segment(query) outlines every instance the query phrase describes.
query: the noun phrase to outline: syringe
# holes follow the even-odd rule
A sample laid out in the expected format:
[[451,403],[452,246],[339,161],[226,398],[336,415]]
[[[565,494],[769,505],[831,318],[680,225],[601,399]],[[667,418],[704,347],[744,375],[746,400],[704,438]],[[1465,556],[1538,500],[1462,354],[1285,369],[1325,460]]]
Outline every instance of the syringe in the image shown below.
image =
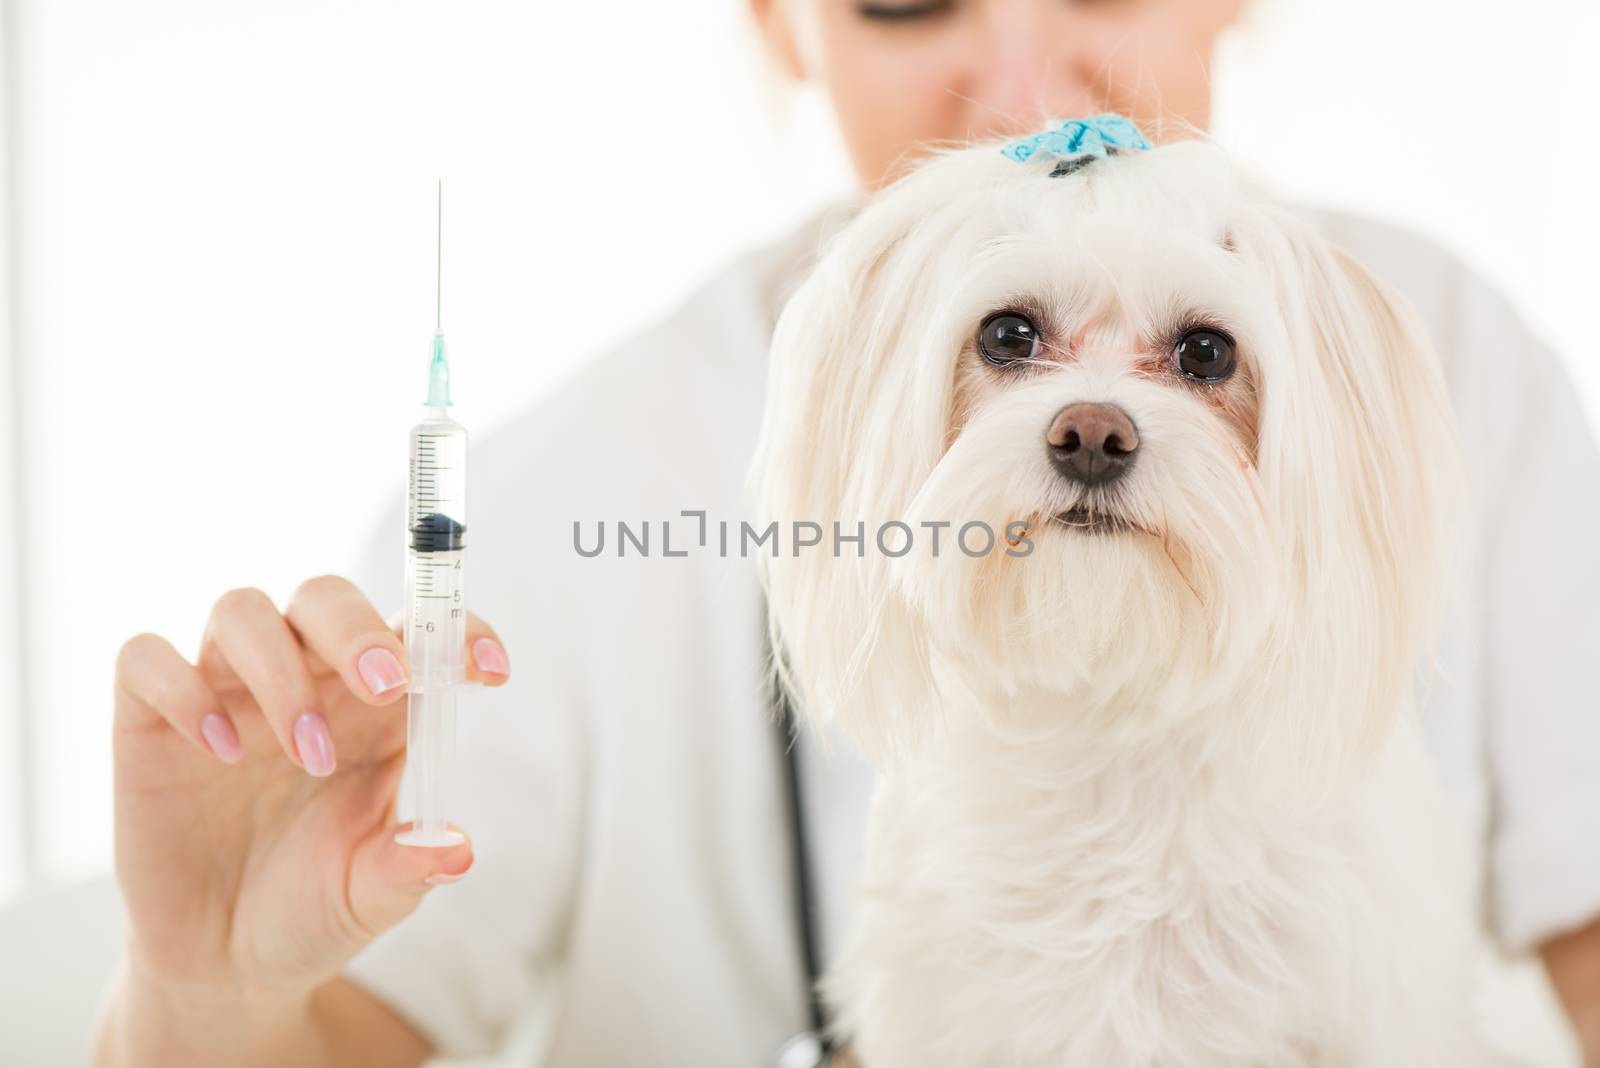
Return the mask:
[[442,322],[442,181],[439,188],[438,246],[436,252],[436,329],[432,344],[426,417],[410,430],[410,470],[406,524],[406,647],[410,665],[406,778],[414,814],[413,823],[395,835],[398,843],[434,847],[452,846],[465,839],[443,819],[443,801],[454,744],[457,697],[466,684],[464,668],[466,617],[464,599],[467,431],[449,417],[449,376]]

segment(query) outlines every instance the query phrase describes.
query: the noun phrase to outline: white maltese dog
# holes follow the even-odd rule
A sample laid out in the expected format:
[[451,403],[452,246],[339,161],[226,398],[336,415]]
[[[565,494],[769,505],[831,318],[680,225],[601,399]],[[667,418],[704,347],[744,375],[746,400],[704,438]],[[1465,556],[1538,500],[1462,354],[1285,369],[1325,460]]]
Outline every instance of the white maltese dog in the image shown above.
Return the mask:
[[1219,147],[1190,140],[1054,174],[1044,159],[1017,164],[989,146],[943,153],[877,197],[831,242],[778,325],[756,478],[764,517],[796,542],[762,563],[784,680],[813,725],[837,717],[878,768],[857,930],[823,985],[841,1035],[866,1068],[1021,1066],[1452,1066],[1478,1062],[1468,987],[1478,944],[1463,874],[1416,720],[1415,673],[1436,627],[1456,459],[1449,405],[1435,356],[1401,299],[1311,228],[1242,186]]

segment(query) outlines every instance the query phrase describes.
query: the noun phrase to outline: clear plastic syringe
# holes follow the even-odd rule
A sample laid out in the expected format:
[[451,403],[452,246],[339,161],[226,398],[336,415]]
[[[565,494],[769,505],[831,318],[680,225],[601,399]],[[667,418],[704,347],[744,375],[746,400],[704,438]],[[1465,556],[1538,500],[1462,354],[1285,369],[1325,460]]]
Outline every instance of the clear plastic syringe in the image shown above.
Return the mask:
[[[448,826],[442,811],[454,747],[457,698],[466,685],[464,665],[466,625],[464,597],[467,448],[467,430],[450,418],[449,375],[441,317],[436,310],[436,330],[432,344],[426,417],[410,430],[409,454],[410,468],[406,522],[406,646],[411,672],[408,705],[406,780],[413,810],[413,822],[395,836],[401,844],[436,847],[455,845],[465,838]],[[438,268],[442,279],[442,182],[439,193]],[[438,283],[436,303],[443,290]]]

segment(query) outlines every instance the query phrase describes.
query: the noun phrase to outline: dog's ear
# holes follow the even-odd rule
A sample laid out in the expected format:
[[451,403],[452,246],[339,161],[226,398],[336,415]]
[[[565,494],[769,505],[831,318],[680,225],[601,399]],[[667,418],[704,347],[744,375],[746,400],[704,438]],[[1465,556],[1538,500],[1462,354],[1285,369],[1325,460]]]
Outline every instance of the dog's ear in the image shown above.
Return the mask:
[[1390,713],[1406,701],[1419,660],[1430,650],[1439,622],[1440,593],[1449,555],[1445,528],[1460,491],[1459,461],[1450,404],[1436,354],[1414,312],[1402,297],[1305,223],[1273,210],[1232,235],[1243,255],[1255,257],[1268,269],[1287,334],[1262,378],[1259,470],[1270,510],[1280,525],[1290,589],[1303,601],[1291,615],[1307,633],[1296,639],[1308,668],[1347,680],[1338,692],[1352,693],[1348,680],[1358,680],[1367,697],[1356,709],[1330,710],[1327,720],[1344,727],[1337,738],[1317,741],[1356,754],[1384,735]]
[[[902,718],[926,719],[926,709],[904,710],[895,704],[927,688],[897,675],[927,662],[924,652],[884,645],[915,641],[895,592],[887,559],[872,541],[880,523],[899,518],[942,451],[953,380],[949,368],[906,356],[906,348],[942,344],[928,328],[937,272],[950,270],[961,213],[940,211],[942,178],[937,162],[878,195],[823,253],[816,267],[785,306],[772,343],[763,428],[751,477],[760,525],[777,522],[782,546],[778,557],[761,556],[775,649],[781,650],[788,683],[807,719],[820,723],[847,709],[846,725],[864,746],[909,736]],[[802,550],[790,548],[795,522],[819,525],[822,543]],[[864,523],[865,545],[849,540],[835,553],[834,522],[848,538]]]

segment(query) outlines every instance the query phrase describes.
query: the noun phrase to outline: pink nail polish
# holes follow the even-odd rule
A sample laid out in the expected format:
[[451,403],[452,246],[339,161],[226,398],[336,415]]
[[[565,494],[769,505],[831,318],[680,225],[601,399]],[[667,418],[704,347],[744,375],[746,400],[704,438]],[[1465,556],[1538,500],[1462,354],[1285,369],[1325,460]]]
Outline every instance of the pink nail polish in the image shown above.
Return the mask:
[[474,661],[481,672],[505,676],[509,674],[509,661],[503,648],[494,640],[487,638],[479,638],[472,646]]
[[333,743],[325,720],[317,713],[309,712],[303,714],[295,721],[292,732],[297,752],[306,771],[312,775],[322,777],[332,773],[336,765]]
[[432,886],[445,885],[459,881],[465,876],[466,871],[456,873],[435,873],[425,877],[424,882]]
[[205,716],[201,722],[199,730],[206,743],[215,755],[225,764],[236,764],[243,756],[242,746],[235,729],[229,720],[219,713],[213,712]]
[[398,659],[388,650],[381,648],[374,648],[368,650],[361,655],[357,663],[358,672],[373,695],[381,695],[405,683],[404,670]]

